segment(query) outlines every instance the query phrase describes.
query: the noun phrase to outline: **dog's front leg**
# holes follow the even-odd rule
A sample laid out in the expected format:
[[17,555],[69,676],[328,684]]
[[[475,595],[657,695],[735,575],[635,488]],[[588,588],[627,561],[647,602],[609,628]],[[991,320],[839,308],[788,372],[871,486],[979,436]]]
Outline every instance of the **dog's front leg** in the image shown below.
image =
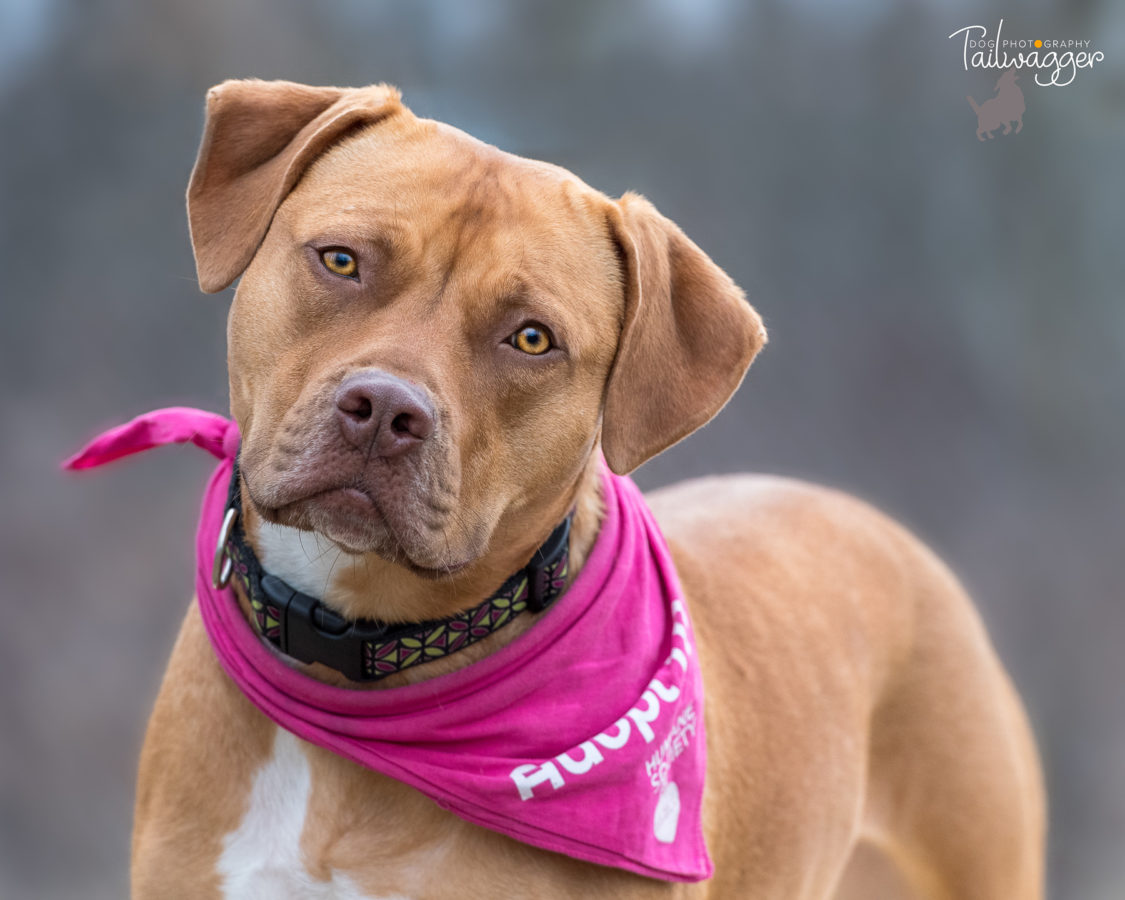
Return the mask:
[[132,846],[131,882],[133,900],[165,900],[169,898],[223,898],[222,881],[217,865],[223,850],[223,836],[234,831],[244,815],[254,774],[269,757],[274,728],[233,685],[220,668],[205,635],[197,607],[193,602],[180,632],[149,723],[140,760]]

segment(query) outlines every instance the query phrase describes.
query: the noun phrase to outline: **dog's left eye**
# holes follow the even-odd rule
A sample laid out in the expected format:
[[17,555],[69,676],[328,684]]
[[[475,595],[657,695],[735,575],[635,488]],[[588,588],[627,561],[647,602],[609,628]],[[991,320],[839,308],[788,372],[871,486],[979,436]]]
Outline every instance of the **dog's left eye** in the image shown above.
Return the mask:
[[353,255],[343,250],[334,248],[321,252],[321,261],[328,270],[334,274],[346,277],[355,277],[358,267],[357,261]]
[[545,329],[536,325],[526,325],[509,337],[509,341],[515,348],[530,355],[541,355],[551,348],[552,344],[549,336]]

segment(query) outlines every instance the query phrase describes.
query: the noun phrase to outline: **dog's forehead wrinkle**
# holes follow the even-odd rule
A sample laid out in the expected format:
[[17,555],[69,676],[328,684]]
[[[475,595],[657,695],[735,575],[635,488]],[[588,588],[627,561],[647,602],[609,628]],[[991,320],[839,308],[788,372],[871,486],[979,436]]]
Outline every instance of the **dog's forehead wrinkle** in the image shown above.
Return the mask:
[[535,321],[548,326],[556,332],[555,337],[561,340],[572,324],[573,314],[566,303],[552,293],[540,287],[532,287],[520,279],[505,288],[489,293],[482,303],[492,318],[514,330],[526,321]]
[[394,255],[402,255],[410,249],[412,229],[404,221],[397,206],[372,199],[356,200],[326,211],[314,205],[287,201],[279,212],[278,223],[287,225],[296,244],[324,244],[335,243],[359,247],[368,246],[385,250]]
[[359,132],[320,157],[297,188],[313,185],[320,191],[331,185],[363,194],[364,199],[386,196],[408,208],[437,203],[449,213],[473,219],[479,214],[497,209],[501,201],[524,201],[529,193],[537,206],[547,202],[565,211],[582,206],[582,200],[606,199],[574,174],[556,165],[508,153],[443,123],[415,120],[410,127],[392,130],[373,128]]

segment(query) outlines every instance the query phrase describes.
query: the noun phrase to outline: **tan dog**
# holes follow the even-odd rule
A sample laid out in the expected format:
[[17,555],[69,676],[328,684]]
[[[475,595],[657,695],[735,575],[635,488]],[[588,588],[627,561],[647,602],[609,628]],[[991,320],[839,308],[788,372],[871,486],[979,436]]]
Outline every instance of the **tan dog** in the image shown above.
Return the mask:
[[[408,622],[443,617],[476,604],[525,561],[572,507],[572,578],[599,533],[598,451],[623,474],[708,421],[730,397],[765,338],[761,322],[726,275],[641,196],[608,199],[558,167],[507,155],[447,126],[414,117],[387,87],[347,90],[250,81],[225,83],[209,93],[207,126],[188,197],[200,283],[210,293],[242,276],[229,319],[230,404],[243,434],[243,501],[251,541],[266,568],[349,616]],[[1044,801],[1036,755],[1020,705],[966,596],[946,569],[916,540],[875,510],[834,492],[774,477],[727,477],[684,483],[650,496],[690,602],[707,691],[708,779],[704,818],[716,876],[699,884],[670,884],[540,851],[458,819],[412,789],[282,733],[242,696],[214,659],[195,604],[188,613],[150,723],[140,765],[132,873],[135,897],[390,898],[660,897],[1029,900],[1042,896]],[[535,626],[527,613],[474,647],[378,682],[379,690],[463,667]],[[318,663],[308,673],[331,682],[345,679]]]

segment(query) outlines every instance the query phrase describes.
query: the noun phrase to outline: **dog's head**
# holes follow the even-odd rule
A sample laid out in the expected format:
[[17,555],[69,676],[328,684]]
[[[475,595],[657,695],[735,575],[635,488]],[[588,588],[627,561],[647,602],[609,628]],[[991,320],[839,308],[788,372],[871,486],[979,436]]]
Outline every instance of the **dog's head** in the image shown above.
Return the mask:
[[599,443],[613,471],[626,473],[708,421],[730,397],[766,337],[760,320],[728,276],[640,195],[613,201],[558,167],[509,155],[447,126],[413,116],[392,87],[314,88],[283,82],[233,81],[209,92],[205,134],[188,192],[190,229],[202,288],[220,291],[241,275],[228,326],[231,404],[243,434],[242,469],[252,506],[267,520],[319,532],[352,553],[374,554],[425,577],[469,569],[486,555],[526,558],[565,513]]

